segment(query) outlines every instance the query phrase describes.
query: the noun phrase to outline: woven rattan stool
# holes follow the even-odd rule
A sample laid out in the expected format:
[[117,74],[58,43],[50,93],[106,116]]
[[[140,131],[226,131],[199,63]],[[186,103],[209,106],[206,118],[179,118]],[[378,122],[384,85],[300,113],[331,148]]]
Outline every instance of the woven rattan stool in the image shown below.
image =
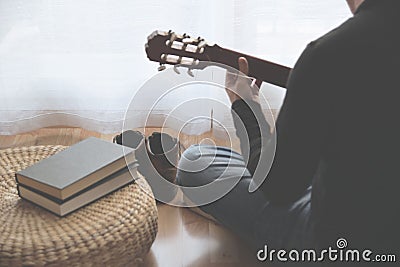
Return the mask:
[[[140,266],[143,261],[142,259],[148,252],[155,238],[157,231],[157,210],[154,198],[144,191],[149,191],[149,187],[142,177],[139,182],[129,185],[63,218],[58,217],[45,210],[19,198],[14,177],[15,172],[64,149],[64,146],[33,146],[11,149],[0,150],[0,266],[44,266]],[[142,190],[141,187],[146,187],[148,190]]]

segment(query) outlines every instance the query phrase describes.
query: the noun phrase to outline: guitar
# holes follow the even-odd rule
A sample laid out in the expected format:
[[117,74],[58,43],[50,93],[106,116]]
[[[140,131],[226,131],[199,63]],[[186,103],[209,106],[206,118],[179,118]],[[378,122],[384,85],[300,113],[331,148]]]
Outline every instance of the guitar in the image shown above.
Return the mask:
[[286,88],[287,81],[291,70],[291,68],[241,53],[231,50],[223,48],[217,45],[210,45],[200,37],[196,38],[192,38],[186,34],[180,35],[171,31],[167,32],[161,31],[154,31],[148,38],[145,48],[147,56],[151,61],[160,62],[159,70],[165,69],[165,64],[186,66],[190,75],[192,69],[203,69],[214,62],[226,65],[238,69],[238,57],[245,57],[249,64],[249,76],[281,87]]

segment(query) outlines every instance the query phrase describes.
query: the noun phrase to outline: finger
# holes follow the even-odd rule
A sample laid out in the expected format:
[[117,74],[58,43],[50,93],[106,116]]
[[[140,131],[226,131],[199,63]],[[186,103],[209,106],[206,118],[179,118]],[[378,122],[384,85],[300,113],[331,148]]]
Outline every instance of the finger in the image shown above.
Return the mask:
[[238,77],[237,73],[233,73],[227,70],[225,78],[225,85],[226,87],[230,87],[234,85]]
[[232,72],[228,70],[226,72],[226,79],[227,79],[235,81],[237,78],[238,74],[237,70],[236,72]]
[[244,57],[239,57],[238,61],[239,69],[243,74],[248,75],[249,73],[249,67],[247,59]]

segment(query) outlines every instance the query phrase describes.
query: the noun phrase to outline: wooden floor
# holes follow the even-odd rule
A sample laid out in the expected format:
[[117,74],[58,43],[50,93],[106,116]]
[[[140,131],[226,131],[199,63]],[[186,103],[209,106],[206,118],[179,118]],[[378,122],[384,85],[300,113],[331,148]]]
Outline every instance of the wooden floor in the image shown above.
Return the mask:
[[[203,266],[220,267],[259,266],[255,254],[251,252],[238,237],[223,227],[185,208],[178,208],[160,204],[158,205],[159,219],[159,228],[157,237],[151,249],[144,262],[144,266],[155,267]],[[77,128],[48,128],[13,136],[0,136],[0,149],[19,146],[44,145],[52,144],[65,145],[71,145],[90,136],[93,136],[108,140],[112,139],[113,135],[106,135]],[[180,135],[179,137],[184,146],[187,147],[191,144],[199,143],[206,138],[212,138],[212,133],[207,133],[200,136],[188,136]],[[141,129],[148,135],[154,131],[160,129]],[[217,145],[227,145],[225,140],[215,140]],[[237,149],[238,145],[237,143],[232,146]]]

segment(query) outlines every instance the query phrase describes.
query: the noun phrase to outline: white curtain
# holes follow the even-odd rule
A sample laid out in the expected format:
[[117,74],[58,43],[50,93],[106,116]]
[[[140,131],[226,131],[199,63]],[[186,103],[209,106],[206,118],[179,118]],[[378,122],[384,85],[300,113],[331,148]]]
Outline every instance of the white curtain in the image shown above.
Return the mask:
[[[144,48],[147,36],[156,29],[187,33],[203,37],[220,45],[280,63],[292,66],[308,42],[339,25],[351,15],[344,0],[204,0],[200,1],[190,0],[148,0],[144,1],[128,0],[0,0],[0,134],[14,134],[49,126],[76,126],[105,133],[117,132],[122,129],[125,114],[132,98],[140,87],[157,72],[157,64],[147,60]],[[163,116],[172,110],[177,120],[186,121],[191,114],[184,109],[174,111],[174,96],[168,101],[161,101],[153,115],[153,126],[157,126],[157,116]],[[273,109],[280,109],[285,90],[264,84],[262,90]],[[228,105],[228,99],[219,90],[196,90],[196,96],[215,100]],[[142,127],[146,111],[153,103],[146,103],[145,97],[137,111],[135,120],[128,125]],[[212,116],[231,126],[229,112],[216,110]],[[194,101],[189,110],[202,112],[208,116],[210,108],[205,108],[203,103]],[[202,128],[191,127],[191,133],[199,133],[208,127],[209,123],[204,123]],[[177,99],[183,102],[193,96],[188,90]]]

